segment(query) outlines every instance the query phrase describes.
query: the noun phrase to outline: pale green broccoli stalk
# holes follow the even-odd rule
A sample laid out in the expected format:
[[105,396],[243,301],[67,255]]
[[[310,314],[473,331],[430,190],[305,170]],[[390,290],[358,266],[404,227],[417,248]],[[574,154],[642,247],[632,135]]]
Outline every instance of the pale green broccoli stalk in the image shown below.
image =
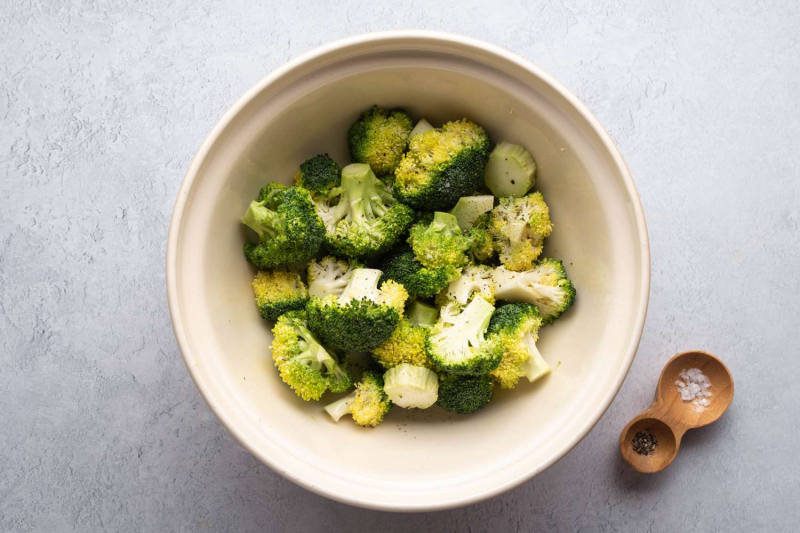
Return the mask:
[[561,261],[548,258],[540,261],[529,270],[518,272],[511,271],[503,267],[499,267],[494,270],[493,275],[496,289],[495,294],[497,299],[514,302],[528,302],[536,305],[546,325],[551,323],[574,304],[576,293],[575,287],[569,279]]
[[535,346],[538,339],[538,331],[543,322],[536,306],[529,303],[516,303],[503,306],[496,311],[491,319],[487,333],[489,335],[497,335],[503,346],[503,356],[499,365],[489,374],[500,384],[501,388],[509,389],[514,388],[521,377],[525,377],[532,383],[552,370]]
[[451,210],[451,214],[456,217],[458,224],[462,231],[466,232],[472,228],[476,220],[483,215],[491,212],[494,206],[494,196],[490,195],[480,195],[478,196],[466,196],[459,199],[455,207]]
[[440,376],[437,404],[446,410],[459,414],[468,414],[476,411],[487,405],[493,399],[493,381],[488,375],[472,376],[443,375]]
[[479,295],[485,299],[490,303],[494,304],[495,300],[495,288],[493,278],[493,268],[483,265],[469,265],[464,269],[459,277],[450,283],[448,287],[437,295],[435,303],[441,307],[445,306],[448,302],[453,301],[465,306],[474,296]]
[[425,367],[403,363],[389,369],[384,375],[384,389],[392,403],[404,408],[416,408],[425,409],[435,404],[438,396],[438,377],[435,372]]
[[448,209],[454,206],[461,197],[469,195],[482,184],[485,165],[488,159],[489,139],[483,128],[468,119],[445,123],[440,131],[432,129],[411,138],[408,151],[403,156],[395,171],[394,193],[400,201],[417,209],[431,211]]
[[326,256],[318,261],[313,260],[309,263],[307,268],[308,280],[308,295],[322,298],[331,294],[338,297],[342,293],[352,277],[353,271],[358,268],[363,268],[363,264],[357,260],[338,259],[332,256]]
[[300,165],[300,171],[295,176],[296,184],[315,193],[323,193],[328,191],[332,188],[338,186],[341,180],[341,167],[327,154],[323,154],[312,157]]
[[419,135],[431,130],[435,129],[427,120],[423,118],[423,119],[419,120],[412,130],[409,135],[409,140],[417,135]]
[[502,356],[502,346],[497,338],[486,336],[488,325],[494,310],[494,306],[481,297],[474,297],[466,307],[454,302],[449,303],[441,309],[439,320],[430,333],[427,344],[427,353],[437,369],[446,373],[461,375],[479,375],[488,373],[498,365]]
[[521,146],[501,141],[490,154],[486,168],[484,182],[496,197],[522,197],[535,185],[536,175],[536,164],[530,153]]
[[435,268],[427,268],[417,261],[412,250],[406,247],[398,247],[384,258],[381,267],[383,271],[383,280],[393,280],[401,284],[406,289],[410,296],[427,298],[432,297],[448,286],[449,282],[459,276],[461,269],[451,266],[446,266]]
[[333,254],[352,258],[376,256],[389,250],[399,241],[413,219],[414,214],[411,208],[395,201],[388,187],[378,179],[367,164],[350,164],[342,170],[341,186],[332,188],[327,194],[315,196],[315,205],[325,227],[325,244]]
[[273,322],[277,321],[278,317],[289,311],[299,311],[304,309],[308,300],[308,290],[298,274],[293,272],[277,271],[269,272],[259,271],[252,282],[256,303],[263,318]]
[[430,223],[420,222],[411,227],[408,242],[411,246],[416,259],[424,266],[428,268],[435,268],[446,267],[461,268],[470,261],[466,253],[472,244],[468,236],[463,235],[455,216],[451,214],[442,212],[435,212]]
[[544,239],[552,233],[553,225],[549,216],[549,209],[545,202],[541,193],[537,192],[521,198],[502,198],[499,204],[492,212],[489,228],[491,234],[501,262],[508,270],[521,271],[529,269],[542,251]]
[[360,382],[356,386],[355,390],[349,395],[326,406],[325,409],[336,423],[344,414],[351,414],[356,424],[363,427],[375,427],[381,423],[390,409],[392,404],[384,389],[383,377],[379,374],[371,371],[365,371]]
[[437,308],[429,304],[416,300],[407,309],[406,314],[410,323],[416,326],[433,327],[438,319],[439,313]]
[[280,316],[273,329],[272,355],[282,379],[303,400],[317,400],[328,390],[335,392],[344,392],[352,386],[352,378],[345,362],[340,362],[332,351],[327,350],[307,327],[306,313],[301,311],[291,311]]
[[258,200],[252,202],[241,221],[258,235],[259,244],[245,243],[244,252],[247,259],[259,269],[263,270],[297,264],[308,260],[316,254],[325,237],[325,226],[316,212],[309,192],[299,187],[288,187],[274,183],[261,189]]
[[367,352],[376,348],[389,338],[400,320],[408,294],[402,285],[390,280],[385,282],[378,288],[381,271],[374,269],[355,269],[349,283],[338,297],[332,294],[323,298],[311,297],[307,306],[308,319],[310,329],[327,343],[336,348],[348,351]]
[[362,113],[350,129],[348,134],[350,151],[354,162],[368,164],[378,176],[391,175],[399,163],[403,153],[407,148],[410,134],[413,128],[413,120],[402,110],[386,110],[375,106]]

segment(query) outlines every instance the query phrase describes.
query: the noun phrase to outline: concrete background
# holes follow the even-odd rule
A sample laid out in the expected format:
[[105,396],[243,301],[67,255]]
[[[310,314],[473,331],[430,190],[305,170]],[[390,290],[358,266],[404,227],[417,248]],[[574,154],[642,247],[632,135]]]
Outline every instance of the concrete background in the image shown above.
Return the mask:
[[[195,1],[5,1],[0,4],[0,445],[0,530],[5,531],[431,531],[796,531],[800,520],[800,463],[797,440],[800,421],[799,285],[800,263],[800,5],[792,1],[703,2],[565,1],[491,3],[484,1],[391,3]],[[425,515],[398,515],[362,510],[325,500],[289,483],[255,460],[229,436],[202,401],[185,369],[171,331],[164,291],[165,238],[175,195],[191,157],[216,120],[244,90],[291,57],[341,36],[393,28],[424,28],[458,32],[505,46],[537,63],[571,88],[605,124],[629,163],[645,207],[652,246],[652,299],[640,350],[622,390],[600,423],[574,451],[538,478],[500,497],[462,509]],[[622,463],[615,445],[624,423],[649,403],[660,367],[674,352],[702,348],[724,357],[736,377],[736,398],[727,416],[711,427],[688,434],[678,460],[662,475],[640,476]]]

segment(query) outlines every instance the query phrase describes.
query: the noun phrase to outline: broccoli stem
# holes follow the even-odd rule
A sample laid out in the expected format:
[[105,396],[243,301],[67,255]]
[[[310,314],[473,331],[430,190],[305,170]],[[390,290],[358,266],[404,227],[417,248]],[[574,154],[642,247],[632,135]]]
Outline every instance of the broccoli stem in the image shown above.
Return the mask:
[[529,332],[524,337],[524,341],[528,347],[530,354],[529,358],[522,364],[522,371],[531,383],[551,372],[551,368],[539,352],[534,338]]
[[434,214],[433,220],[428,228],[445,236],[461,235],[461,230],[458,224],[457,218],[453,215],[449,213],[441,212],[436,211]]
[[472,228],[476,219],[483,214],[491,211],[494,206],[494,196],[490,195],[480,195],[478,196],[469,196],[461,197],[456,205],[450,212],[457,218],[459,227],[465,231]]
[[275,228],[279,223],[280,217],[268,208],[264,206],[265,202],[252,201],[245,215],[241,218],[241,222],[250,228],[258,234],[260,240],[263,241],[269,238],[274,238],[277,234]]
[[435,307],[416,300],[410,307],[408,311],[408,318],[412,325],[418,326],[429,327],[434,326],[437,320],[439,313]]
[[378,285],[382,272],[376,269],[364,269],[360,268],[353,271],[353,276],[339,298],[340,303],[345,304],[353,300],[359,300],[366,299],[377,303],[378,289]]
[[411,131],[409,135],[409,140],[415,136],[426,132],[435,129],[427,120],[423,118],[417,123]]
[[332,417],[335,422],[338,422],[342,416],[349,414],[349,410],[350,406],[354,401],[356,397],[356,391],[354,391],[347,396],[324,407],[325,411]]

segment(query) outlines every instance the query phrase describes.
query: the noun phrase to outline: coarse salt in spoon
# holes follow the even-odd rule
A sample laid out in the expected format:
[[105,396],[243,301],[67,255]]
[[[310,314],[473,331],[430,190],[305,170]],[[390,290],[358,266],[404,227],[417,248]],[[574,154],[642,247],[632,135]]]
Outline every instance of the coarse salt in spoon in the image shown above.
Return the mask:
[[707,425],[719,419],[729,406],[733,398],[734,386],[730,371],[718,358],[706,352],[691,351],[676,355],[667,363],[659,379],[655,401],[649,408],[634,418],[623,430],[620,437],[620,448],[623,458],[639,472],[648,473],[659,472],[668,466],[677,455],[682,437],[687,430]]

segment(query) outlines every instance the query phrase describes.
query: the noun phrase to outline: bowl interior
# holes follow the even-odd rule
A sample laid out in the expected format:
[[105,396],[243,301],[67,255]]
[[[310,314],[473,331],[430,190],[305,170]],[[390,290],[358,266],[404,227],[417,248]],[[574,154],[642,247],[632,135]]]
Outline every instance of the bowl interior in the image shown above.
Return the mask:
[[[618,390],[638,343],[648,291],[647,242],[635,192],[602,137],[564,95],[531,71],[486,51],[449,43],[412,40],[387,44],[383,41],[330,51],[281,72],[238,105],[238,112],[212,134],[214,139],[198,157],[192,182],[181,190],[182,215],[174,222],[174,293],[171,304],[177,333],[192,375],[214,411],[242,443],[281,474],[320,493],[355,504],[393,509],[430,509],[466,503],[504,490],[544,469],[568,451],[591,428]],[[522,381],[514,391],[496,390],[496,398],[486,409],[469,416],[452,415],[437,407],[421,412],[395,408],[377,429],[358,428],[348,418],[335,425],[321,408],[332,394],[319,403],[302,401],[282,383],[270,359],[271,333],[256,311],[250,284],[255,272],[240,251],[246,234],[238,219],[261,186],[271,180],[290,183],[302,160],[325,151],[342,164],[349,162],[345,134],[359,112],[373,104],[404,108],[416,119],[424,117],[434,124],[467,116],[485,127],[494,142],[505,140],[527,146],[539,167],[537,186],[549,203],[556,230],[547,242],[546,255],[562,259],[578,290],[577,303],[560,321],[541,330],[540,351],[555,369],[550,376],[532,385]]]

